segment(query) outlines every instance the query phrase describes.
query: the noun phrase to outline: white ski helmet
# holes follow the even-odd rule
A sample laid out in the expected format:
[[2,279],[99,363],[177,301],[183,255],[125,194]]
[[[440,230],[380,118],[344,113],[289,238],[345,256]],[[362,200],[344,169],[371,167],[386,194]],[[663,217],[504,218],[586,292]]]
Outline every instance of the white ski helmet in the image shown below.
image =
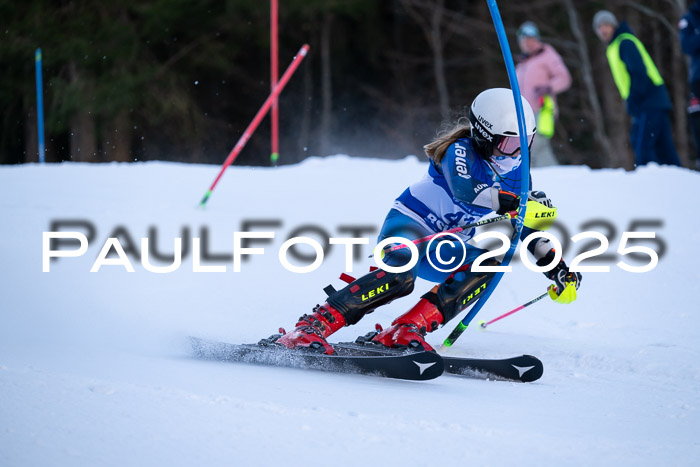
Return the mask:
[[[484,159],[491,158],[495,147],[503,156],[513,156],[520,148],[520,142],[518,121],[512,89],[494,88],[481,92],[472,102],[469,115],[471,126],[471,136],[475,148]],[[535,115],[530,105],[523,96],[522,103],[525,119],[526,132],[528,136],[528,146],[530,148],[536,132],[536,122]]]

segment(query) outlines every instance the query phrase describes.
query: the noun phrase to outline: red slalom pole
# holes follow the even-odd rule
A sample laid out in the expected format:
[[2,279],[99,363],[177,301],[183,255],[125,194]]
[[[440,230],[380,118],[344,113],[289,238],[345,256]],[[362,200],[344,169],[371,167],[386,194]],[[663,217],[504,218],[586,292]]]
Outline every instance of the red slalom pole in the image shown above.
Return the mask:
[[204,206],[224,172],[234,161],[250,138],[261,121],[270,108],[273,102],[279,95],[308,52],[310,48],[308,44],[304,44],[299,50],[283,75],[238,141],[227,157],[219,173],[200,203],[200,207]]
[[555,287],[552,283],[546,292],[524,304],[496,318],[490,321],[486,322],[483,321],[479,323],[481,327],[485,329],[491,324],[502,319],[519,311],[528,306],[533,304],[549,295],[549,288]]
[[[271,89],[272,91],[278,82],[279,75],[278,64],[278,0],[270,0],[271,12],[270,39],[271,45],[270,49],[271,57]],[[274,98],[271,109],[271,153],[270,158],[272,166],[276,166],[279,158],[279,114],[278,99]]]

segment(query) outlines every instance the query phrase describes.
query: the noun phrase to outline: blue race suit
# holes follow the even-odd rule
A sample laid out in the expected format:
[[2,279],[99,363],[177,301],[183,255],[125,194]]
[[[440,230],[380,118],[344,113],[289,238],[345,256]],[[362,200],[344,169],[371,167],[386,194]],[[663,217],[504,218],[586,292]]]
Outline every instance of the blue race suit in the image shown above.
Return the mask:
[[[475,222],[494,212],[493,187],[520,194],[521,166],[503,175],[496,174],[490,166],[473,148],[469,138],[462,138],[450,145],[440,164],[431,161],[426,175],[419,181],[408,187],[395,201],[385,220],[379,236],[379,241],[391,237],[400,237],[413,240]],[[448,269],[453,263],[445,265],[438,262],[436,249],[439,242],[435,241],[427,251],[427,242],[418,245],[420,259],[412,271],[413,275],[434,282],[441,283],[449,276],[450,272],[441,272],[431,266],[430,261],[442,269]],[[441,246],[440,257],[445,261],[453,258],[458,263],[464,258],[463,265],[471,264],[475,258],[487,251],[465,243],[474,235],[474,228],[456,234],[463,242],[453,242],[453,247]],[[407,264],[410,257],[410,251],[405,248],[387,254],[383,260],[387,265],[396,266]]]

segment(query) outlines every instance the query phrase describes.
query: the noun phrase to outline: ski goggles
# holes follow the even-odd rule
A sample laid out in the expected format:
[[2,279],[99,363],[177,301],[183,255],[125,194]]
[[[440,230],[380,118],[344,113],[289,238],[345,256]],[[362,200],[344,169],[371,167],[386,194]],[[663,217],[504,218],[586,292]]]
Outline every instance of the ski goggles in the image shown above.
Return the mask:
[[[494,148],[498,149],[501,155],[512,157],[520,150],[521,145],[519,136],[508,136],[498,135],[493,139],[495,139]],[[535,135],[534,133],[528,136],[528,148],[530,148],[534,139]]]

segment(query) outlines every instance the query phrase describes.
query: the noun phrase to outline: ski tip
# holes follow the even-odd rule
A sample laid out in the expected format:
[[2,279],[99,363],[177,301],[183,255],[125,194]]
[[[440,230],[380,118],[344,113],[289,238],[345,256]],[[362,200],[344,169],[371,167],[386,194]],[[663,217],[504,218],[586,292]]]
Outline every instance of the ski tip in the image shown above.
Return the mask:
[[520,374],[518,379],[522,382],[532,382],[541,378],[543,374],[544,370],[542,361],[536,357],[531,355],[522,355],[521,357],[517,357],[518,362],[513,362],[512,365]]
[[449,373],[472,378],[483,379],[490,379],[510,381],[527,383],[535,381],[541,378],[543,374],[543,365],[541,361],[535,357],[530,355],[522,355],[516,357],[501,359],[458,357],[443,356],[445,363],[445,371]]

